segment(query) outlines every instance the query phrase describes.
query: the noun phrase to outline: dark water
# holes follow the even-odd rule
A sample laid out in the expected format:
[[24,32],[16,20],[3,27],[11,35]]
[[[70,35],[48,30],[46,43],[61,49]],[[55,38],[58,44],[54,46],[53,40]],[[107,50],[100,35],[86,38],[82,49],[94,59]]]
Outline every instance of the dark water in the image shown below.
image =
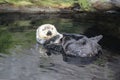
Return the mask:
[[[14,13],[11,13],[7,14],[0,14],[0,80],[52,80],[119,80],[120,78],[120,35],[120,14],[94,14],[96,13],[85,14],[85,13],[73,15],[74,14],[26,14]],[[35,34],[37,27],[45,23],[50,23],[56,26],[56,27],[60,33],[66,32],[67,33],[74,33],[83,34],[89,37],[94,36],[101,34],[105,37],[101,40],[100,44],[103,48],[103,54],[96,60],[88,64],[84,65],[80,64],[81,63],[73,64],[77,61],[70,63],[64,62],[62,56],[63,55],[53,55],[49,57],[40,57],[39,54],[44,52],[40,46],[39,50],[36,50],[36,43]]]

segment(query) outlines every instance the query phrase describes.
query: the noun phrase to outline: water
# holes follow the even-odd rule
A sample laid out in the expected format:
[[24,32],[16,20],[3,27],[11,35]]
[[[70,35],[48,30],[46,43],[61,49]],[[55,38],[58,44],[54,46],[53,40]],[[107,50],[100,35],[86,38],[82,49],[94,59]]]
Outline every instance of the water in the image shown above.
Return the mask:
[[[95,13],[89,14],[84,14],[86,13],[73,15],[74,14],[26,14],[14,13],[11,13],[7,14],[0,14],[0,80],[119,80],[120,78],[120,51],[119,45],[120,47],[120,43],[119,41],[120,37],[118,36],[120,32],[118,31],[120,27],[119,18],[119,14],[93,14]],[[38,56],[40,55],[38,50],[36,50],[36,43],[35,34],[37,27],[45,23],[49,23],[54,24],[60,33],[66,32],[67,33],[73,33],[84,34],[89,37],[101,34],[105,37],[101,40],[100,44],[103,48],[103,54],[96,60],[88,64],[79,64],[81,63],[73,64],[77,62],[76,61],[72,61],[72,63],[63,61],[63,59],[62,55],[53,55],[49,57],[42,57]],[[40,46],[39,49],[43,49]],[[44,50],[41,51],[44,53]]]

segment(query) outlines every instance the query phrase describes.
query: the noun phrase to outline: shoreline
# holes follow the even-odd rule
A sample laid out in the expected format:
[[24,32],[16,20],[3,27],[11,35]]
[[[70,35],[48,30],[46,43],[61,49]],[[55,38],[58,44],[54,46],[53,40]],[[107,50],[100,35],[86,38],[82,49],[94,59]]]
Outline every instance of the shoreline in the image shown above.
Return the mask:
[[15,12],[22,13],[72,13],[75,11],[69,8],[60,8],[46,7],[32,6],[18,6],[18,7],[11,5],[3,4],[5,5],[0,5],[0,13],[7,13],[11,12],[11,13]]
[[106,12],[111,13],[116,13],[117,11],[116,10],[112,10],[104,11],[105,10],[101,11],[97,11],[93,10],[89,11],[84,10],[75,8],[73,7],[62,8],[54,7],[48,7],[34,6],[17,6],[9,4],[0,4],[0,13],[30,13],[34,14],[41,13],[59,13],[63,14],[68,13],[68,14],[75,13],[102,13]]

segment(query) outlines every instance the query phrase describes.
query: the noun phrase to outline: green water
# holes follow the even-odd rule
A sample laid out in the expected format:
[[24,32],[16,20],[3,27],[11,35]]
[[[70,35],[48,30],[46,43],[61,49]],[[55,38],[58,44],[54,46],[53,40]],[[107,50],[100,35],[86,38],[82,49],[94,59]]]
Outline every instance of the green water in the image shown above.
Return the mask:
[[[3,53],[8,53],[9,51],[9,49],[13,49],[17,46],[22,46],[24,49],[24,47],[29,48],[27,47],[31,46],[36,43],[35,36],[36,30],[39,26],[43,24],[48,23],[55,25],[55,26],[60,33],[64,33],[62,32],[69,33],[73,33],[84,34],[88,36],[94,36],[100,34],[102,34],[106,36],[113,36],[119,39],[120,37],[118,36],[120,33],[120,25],[119,20],[120,22],[119,15],[120,14],[94,14],[96,13],[88,14],[83,13],[81,14],[74,14],[76,15],[70,14],[29,14],[11,13],[8,13],[4,14],[0,14],[0,52]],[[110,41],[109,43],[111,43]],[[114,20],[115,19],[117,20]]]
[[35,36],[36,30],[39,26],[43,24],[48,23],[55,25],[58,30],[61,34],[63,32],[76,33],[83,33],[84,30],[90,27],[90,24],[88,23],[81,22],[77,21],[77,22],[70,18],[69,19],[69,15],[67,18],[61,17],[60,18],[60,14],[39,14],[41,15],[37,14],[36,15],[30,14],[32,15],[28,14],[18,14],[13,13],[9,14],[0,14],[0,36],[1,34],[0,39],[0,52],[3,53],[8,53],[10,48],[14,49],[17,46],[27,47],[31,46],[31,45],[36,43]]

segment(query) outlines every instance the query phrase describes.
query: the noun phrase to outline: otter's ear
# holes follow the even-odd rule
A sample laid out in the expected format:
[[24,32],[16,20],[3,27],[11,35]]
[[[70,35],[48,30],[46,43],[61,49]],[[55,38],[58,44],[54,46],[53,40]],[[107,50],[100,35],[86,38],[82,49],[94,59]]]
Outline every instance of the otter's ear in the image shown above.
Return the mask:
[[103,37],[103,35],[98,35],[100,36],[94,36],[96,37],[88,38],[96,42],[99,42]]

